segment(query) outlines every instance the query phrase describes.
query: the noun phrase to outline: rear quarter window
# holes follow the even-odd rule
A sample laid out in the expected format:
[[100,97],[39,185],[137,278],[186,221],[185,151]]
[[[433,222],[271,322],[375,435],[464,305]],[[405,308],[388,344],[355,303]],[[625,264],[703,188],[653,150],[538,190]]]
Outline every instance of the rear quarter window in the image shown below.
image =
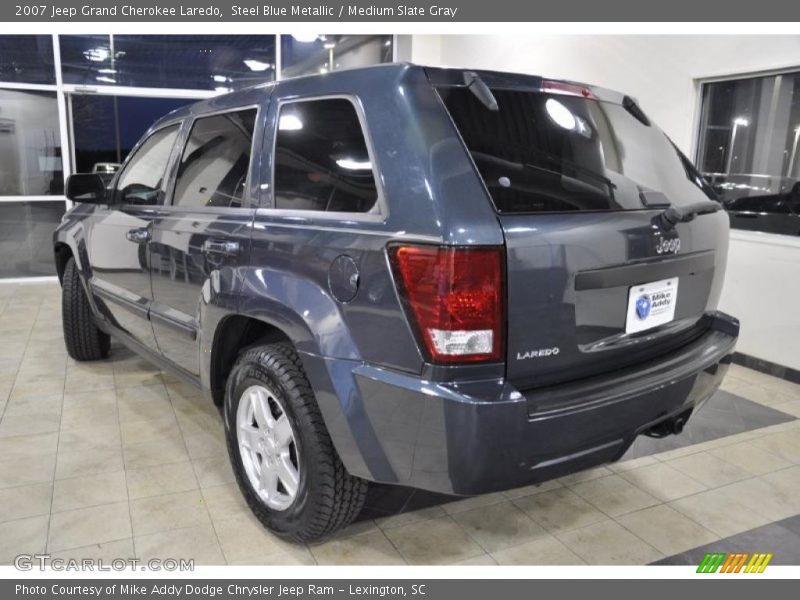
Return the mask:
[[276,209],[306,210],[332,212],[365,213],[375,211],[378,196],[373,166],[365,136],[355,106],[347,98],[328,98],[286,103],[280,107],[275,145],[274,204]]

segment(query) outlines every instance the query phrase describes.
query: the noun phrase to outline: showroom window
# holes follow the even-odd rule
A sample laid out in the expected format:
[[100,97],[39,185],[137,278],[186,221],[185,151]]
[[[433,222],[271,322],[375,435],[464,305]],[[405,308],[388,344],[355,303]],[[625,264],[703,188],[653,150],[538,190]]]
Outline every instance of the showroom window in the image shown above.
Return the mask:
[[358,67],[393,61],[394,42],[392,35],[297,35],[281,35],[281,76],[286,77],[323,73],[335,70]]
[[107,85],[183,89],[199,89],[224,91],[275,79],[275,35],[244,35],[226,36],[202,35],[60,35],[60,44],[63,78],[66,83],[90,86]]
[[96,172],[101,165],[111,168],[122,163],[133,147],[147,130],[160,118],[178,108],[194,101],[194,99],[161,97],[160,98],[102,95],[70,94],[69,103],[73,136],[74,168],[75,172]]
[[6,82],[36,84],[55,84],[55,72],[52,35],[0,35],[0,81]]
[[257,109],[248,109],[198,119],[194,124],[182,156],[176,183],[173,204],[188,207],[241,207],[249,169]]
[[377,190],[367,145],[355,107],[348,99],[335,98],[290,103],[280,108],[275,148],[274,170],[275,208],[337,212],[368,212],[374,207],[377,199]]
[[30,196],[57,195],[63,193],[63,174],[61,160],[61,144],[56,93],[13,89],[0,89],[0,196]]
[[782,74],[703,83],[702,88],[702,105],[697,158],[698,167],[710,183],[727,209],[733,228],[800,236],[800,84],[800,72],[787,72]]

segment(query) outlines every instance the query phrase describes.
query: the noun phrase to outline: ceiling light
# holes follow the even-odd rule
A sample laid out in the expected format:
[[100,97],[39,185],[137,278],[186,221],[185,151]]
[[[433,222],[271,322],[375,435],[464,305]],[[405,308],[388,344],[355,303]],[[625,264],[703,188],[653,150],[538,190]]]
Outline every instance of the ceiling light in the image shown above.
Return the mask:
[[110,53],[109,48],[100,47],[96,47],[88,50],[83,53],[86,58],[91,61],[98,62],[102,62],[108,60]]
[[749,121],[747,118],[743,117],[738,117],[733,120],[734,125],[746,127],[747,126],[749,126]]
[[311,43],[317,41],[320,35],[316,34],[302,33],[300,34],[292,34],[291,38],[292,37],[295,41],[303,43]]
[[96,79],[97,81],[109,83],[116,83],[116,80],[112,78],[104,76],[97,76]]
[[258,60],[252,59],[247,59],[242,62],[252,71],[261,72],[272,68],[272,65]]

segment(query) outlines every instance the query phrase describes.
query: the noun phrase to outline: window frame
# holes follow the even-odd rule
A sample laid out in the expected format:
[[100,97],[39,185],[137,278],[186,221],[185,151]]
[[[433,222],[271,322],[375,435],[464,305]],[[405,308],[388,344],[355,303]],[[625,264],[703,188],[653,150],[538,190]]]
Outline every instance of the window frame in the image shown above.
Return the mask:
[[[258,208],[258,198],[251,193],[253,181],[259,177],[259,171],[254,160],[257,152],[258,132],[263,105],[256,103],[221,109],[189,116],[183,120],[181,139],[177,141],[180,147],[170,170],[169,190],[161,209],[168,209],[172,212],[200,212],[212,214],[228,213],[232,211],[251,211]],[[247,170],[247,183],[241,206],[183,206],[175,203],[175,190],[178,184],[178,169],[193,129],[198,120],[239,111],[256,109],[255,126],[253,130],[253,138],[250,144],[250,164]]]
[[[185,123],[182,119],[165,123],[150,129],[137,143],[125,159],[112,181],[113,192],[109,204],[118,207],[133,207],[137,209],[147,209],[156,210],[167,205],[171,197],[171,191],[172,185],[170,180],[174,178],[172,174],[176,158],[176,150],[182,137]],[[177,127],[176,137],[167,162],[164,175],[165,179],[164,202],[156,205],[147,205],[118,201],[118,184],[121,177],[144,145],[152,136],[171,127]]]
[[[252,103],[244,105],[216,110],[189,116],[184,119],[181,138],[178,140],[180,149],[170,170],[170,177],[168,191],[162,208],[167,208],[171,211],[192,212],[203,212],[211,214],[232,211],[251,211],[259,207],[258,198],[251,193],[253,182],[259,182],[259,170],[254,159],[257,154],[258,148],[257,143],[263,104],[259,103]],[[174,195],[177,184],[178,176],[177,171],[196,122],[201,119],[254,109],[256,110],[249,162],[247,183],[242,200],[242,205],[238,207],[210,206],[183,206],[174,203]]]
[[[389,213],[382,180],[380,176],[381,169],[376,157],[374,144],[360,99],[356,94],[337,93],[335,94],[315,94],[275,98],[274,118],[270,126],[269,133],[273,136],[271,140],[268,193],[264,195],[267,202],[258,207],[264,209],[272,216],[301,217],[319,220],[340,221],[344,220],[382,222],[386,220]],[[344,212],[317,210],[275,208],[275,187],[276,155],[278,132],[281,110],[286,105],[324,100],[336,100],[338,99],[347,100],[354,108],[365,142],[375,184],[377,197],[374,206],[377,210],[366,212]]]

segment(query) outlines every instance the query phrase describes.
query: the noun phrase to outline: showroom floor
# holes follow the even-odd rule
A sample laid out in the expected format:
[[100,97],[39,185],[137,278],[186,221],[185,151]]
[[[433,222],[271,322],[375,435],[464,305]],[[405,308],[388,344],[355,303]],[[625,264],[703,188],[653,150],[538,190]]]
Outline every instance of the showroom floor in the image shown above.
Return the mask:
[[0,284],[0,564],[10,563],[17,554],[46,551],[59,557],[155,557],[194,558],[197,564],[405,564],[644,564],[648,563],[697,564],[706,550],[774,552],[773,563],[800,564],[800,419],[800,386],[734,365],[721,390],[695,417],[682,436],[660,440],[640,439],[621,462],[534,487],[460,500],[394,488],[375,488],[361,520],[329,541],[307,546],[287,544],[264,531],[243,503],[228,465],[219,414],[196,390],[156,370],[126,350],[115,346],[110,361],[78,364],[67,358],[61,336],[59,287],[49,284]]

